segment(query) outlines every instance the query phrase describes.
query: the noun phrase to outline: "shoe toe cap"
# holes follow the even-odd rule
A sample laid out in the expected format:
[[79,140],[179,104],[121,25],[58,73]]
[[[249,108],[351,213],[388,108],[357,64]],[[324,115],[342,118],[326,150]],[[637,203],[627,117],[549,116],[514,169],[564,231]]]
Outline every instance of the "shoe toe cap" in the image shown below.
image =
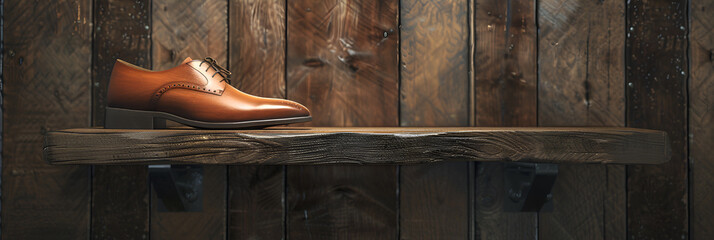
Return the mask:
[[302,117],[306,117],[311,115],[310,111],[304,106],[296,102],[288,100],[282,99],[272,99],[269,102],[262,104],[258,107],[262,113],[258,115],[260,115],[264,118],[285,118]]
[[286,106],[286,116],[284,117],[302,117],[311,116],[311,114],[308,108],[296,102],[288,100],[282,100],[280,105]]

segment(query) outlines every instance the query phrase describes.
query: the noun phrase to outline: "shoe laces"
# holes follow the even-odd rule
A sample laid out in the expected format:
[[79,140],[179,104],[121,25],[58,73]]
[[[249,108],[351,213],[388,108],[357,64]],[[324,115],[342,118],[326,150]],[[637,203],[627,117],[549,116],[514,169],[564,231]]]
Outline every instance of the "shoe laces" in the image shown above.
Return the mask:
[[221,75],[224,79],[220,81],[225,81],[229,84],[231,83],[229,79],[232,73],[219,65],[218,64],[216,60],[210,57],[206,57],[199,65],[200,68],[204,62],[208,64],[208,66],[205,71],[206,71],[207,73],[209,68],[213,68],[215,72],[212,76],[213,77],[217,74]]

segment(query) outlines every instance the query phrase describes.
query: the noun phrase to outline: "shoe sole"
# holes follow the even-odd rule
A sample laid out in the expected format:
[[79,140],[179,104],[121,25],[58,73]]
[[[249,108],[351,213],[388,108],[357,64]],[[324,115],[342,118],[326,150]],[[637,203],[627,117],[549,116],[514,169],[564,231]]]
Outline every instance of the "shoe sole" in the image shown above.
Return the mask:
[[107,107],[105,115],[105,128],[112,129],[155,129],[166,128],[165,120],[169,120],[193,127],[208,129],[236,129],[262,127],[295,123],[307,122],[312,120],[312,116],[271,119],[243,121],[237,122],[208,122],[192,120],[177,116],[169,113],[154,111],[131,110],[127,109]]

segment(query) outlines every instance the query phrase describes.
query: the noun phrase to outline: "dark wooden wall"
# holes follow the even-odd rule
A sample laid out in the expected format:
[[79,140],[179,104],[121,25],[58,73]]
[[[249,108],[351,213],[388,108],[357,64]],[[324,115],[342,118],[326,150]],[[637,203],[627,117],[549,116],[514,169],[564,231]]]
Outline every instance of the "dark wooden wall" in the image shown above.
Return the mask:
[[[543,0],[530,1],[466,0],[219,0],[197,1],[161,0],[118,1],[114,0],[3,1],[2,102],[3,109],[1,229],[3,239],[494,239],[714,239],[714,156],[710,153],[714,140],[714,0],[627,1]],[[292,99],[308,105],[315,118],[308,126],[626,126],[666,130],[672,142],[672,161],[660,166],[562,165],[554,191],[555,211],[536,213],[503,212],[502,164],[456,163],[409,166],[206,166],[203,212],[187,213],[158,212],[155,195],[148,183],[146,166],[50,166],[41,160],[42,135],[51,130],[102,125],[107,82],[117,57],[151,69],[168,69],[187,57],[199,58],[211,56],[234,72],[233,85],[251,94]]]

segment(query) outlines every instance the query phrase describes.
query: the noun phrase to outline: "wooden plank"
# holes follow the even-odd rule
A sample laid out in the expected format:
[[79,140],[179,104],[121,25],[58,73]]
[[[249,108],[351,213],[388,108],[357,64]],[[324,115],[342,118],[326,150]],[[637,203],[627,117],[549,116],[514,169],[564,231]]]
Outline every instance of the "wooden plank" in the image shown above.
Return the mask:
[[536,39],[535,12],[534,5],[526,1],[504,1],[478,0],[475,25],[476,31],[476,41],[475,104],[475,125],[480,126],[535,126],[537,117],[536,110],[537,106],[536,89],[537,82],[536,63]]
[[401,126],[468,126],[468,112],[462,109],[468,109],[468,88],[464,85],[468,84],[468,53],[467,4],[461,0],[438,1],[404,0],[402,4],[401,52],[401,88],[400,105],[402,109],[400,122]]
[[198,212],[159,212],[157,209],[159,200],[156,195],[156,190],[151,185],[151,206],[150,239],[225,239],[226,233],[226,222],[225,213],[226,201],[225,197],[226,185],[226,168],[217,166],[205,166],[203,169],[203,202],[202,211]]
[[[94,36],[92,70],[92,109],[93,125],[102,127],[104,123],[104,110],[106,106],[106,91],[113,66],[118,58],[150,69],[150,15],[151,1],[94,1]],[[96,166],[93,171],[91,224],[92,239],[144,239],[149,237],[149,192],[147,178],[147,170],[145,166]]]
[[627,239],[687,239],[689,223],[687,175],[687,100],[686,83],[688,72],[687,54],[688,42],[688,5],[686,0],[666,1],[650,1],[632,0],[627,6],[626,70],[627,92],[626,114],[627,126],[660,129],[666,131],[672,143],[672,159],[669,163],[658,166],[630,166],[627,170]]
[[[508,200],[507,195],[503,193],[505,190],[503,177],[504,164],[494,163],[477,163],[476,176],[476,194],[475,198],[476,202],[476,239],[536,239],[536,228],[537,215],[532,213],[524,213],[504,212],[503,206],[504,202]],[[502,229],[502,226],[513,226],[508,229]]]
[[284,188],[285,174],[284,167],[280,166],[231,166],[229,169],[229,230],[229,239],[284,239],[285,230],[284,221]]
[[92,239],[147,239],[149,235],[149,194],[146,166],[95,166],[93,173],[92,192],[92,208],[91,217]]
[[714,143],[714,92],[714,16],[710,13],[714,7],[714,0],[692,0],[690,10],[691,27],[690,38],[690,55],[691,73],[689,81],[689,141],[689,155],[691,198],[690,205],[691,215],[690,238],[695,239],[705,239],[714,235],[714,207],[714,157],[711,153],[711,147]]
[[[621,30],[625,23],[625,3],[621,1],[609,0],[598,2],[576,0],[572,1],[554,0],[539,1],[539,95],[539,126],[625,126],[624,110],[625,95],[624,68],[624,45],[625,33]],[[625,171],[624,166],[582,165],[561,165],[553,191],[554,210],[550,212],[539,213],[539,238],[548,239],[626,239],[626,218],[625,214],[626,204]]]
[[[288,98],[304,104],[313,112],[312,126],[396,126],[398,122],[398,0],[329,1],[311,0],[288,1],[287,30],[287,90]],[[397,171],[395,166],[308,166],[287,168],[287,239],[339,239],[343,238],[366,239],[393,239],[397,237]]]
[[[234,74],[232,84],[247,93],[265,97],[285,98],[285,54],[286,8],[284,0],[256,1],[232,0],[229,4],[229,55],[230,69]],[[283,166],[229,166],[229,191],[228,214],[229,220],[228,239],[285,239],[285,203],[284,198],[285,182],[285,172]]]
[[117,59],[121,59],[130,63],[151,69],[151,44],[150,40],[151,28],[151,0],[127,1],[106,1],[94,0],[94,42],[92,52],[92,114],[94,126],[104,126],[104,114],[106,106],[106,92],[113,67]]
[[354,239],[394,239],[397,235],[397,226],[396,167],[388,166],[303,166],[299,167],[289,167],[287,171],[287,195],[288,203],[287,230],[288,238],[303,239],[344,239],[359,236]]
[[610,165],[605,168],[607,179],[606,178],[607,184],[605,187],[604,200],[603,215],[605,231],[604,229],[604,237],[607,239],[625,239],[627,226],[626,214],[627,202],[626,195],[627,197],[626,186],[626,167],[622,166]]
[[[4,12],[4,2],[0,2],[0,49],[3,49],[0,52],[0,76],[3,76],[3,63],[5,51],[4,42],[4,21],[5,17]],[[3,138],[3,122],[2,117],[0,117],[0,239],[2,236],[2,230],[1,228],[2,224],[2,216],[3,212],[2,207],[2,190],[1,192],[2,186],[2,152],[3,146],[2,142]],[[0,116],[3,116],[3,112],[2,101],[0,101]],[[0,77],[0,89],[2,89],[3,84],[2,77]],[[0,90],[0,99],[4,99],[2,92]]]
[[196,1],[164,0],[152,0],[152,65],[155,70],[165,70],[176,66],[187,57],[198,59],[209,57],[215,58],[220,65],[226,66],[228,54],[227,40],[228,36],[227,30],[227,2],[218,0]]
[[[475,98],[476,96],[474,87],[475,85],[475,76],[476,66],[475,62],[476,50],[475,44],[476,40],[476,4],[475,0],[468,3],[468,47],[468,69],[469,73],[468,80],[468,122],[469,126],[475,126]],[[471,240],[475,240],[477,235],[477,228],[476,217],[477,205],[476,194],[477,190],[476,173],[477,163],[473,162],[468,162],[467,169],[468,209],[467,208],[468,214],[467,224],[468,232],[467,239]]]
[[[536,126],[537,95],[536,54],[536,32],[534,3],[527,1],[501,1],[477,0],[474,26],[476,33],[475,49],[474,95],[475,93],[474,118],[475,126]],[[503,184],[503,163],[478,163],[477,167],[476,204],[476,239],[535,239],[537,230],[537,213],[512,213],[503,211],[503,203],[506,199]]]
[[90,229],[90,172],[87,166],[51,166],[41,160],[39,148],[47,131],[70,127],[84,127],[90,125],[91,103],[90,85],[91,71],[91,41],[92,5],[90,0],[64,1],[23,1],[12,0],[4,2],[5,20],[4,31],[3,92],[4,122],[2,177],[2,239],[89,239]]
[[[152,65],[155,70],[162,70],[174,67],[187,57],[199,59],[210,56],[217,60],[219,64],[226,66],[228,48],[227,1],[216,0],[202,1],[152,0]],[[205,166],[204,170],[204,204],[202,212],[159,212],[154,203],[158,201],[153,190],[151,199],[152,205],[151,209],[150,232],[151,238],[168,239],[226,239],[226,203],[227,166]]]
[[48,132],[44,149],[45,159],[54,164],[229,164],[271,165],[292,164],[407,164],[449,161],[514,161],[570,163],[660,164],[668,160],[669,143],[666,134],[661,131],[627,128],[303,128],[277,128],[262,130],[134,130],[89,128]]
[[401,239],[414,239],[421,236],[427,239],[468,239],[469,233],[468,222],[470,214],[468,180],[468,163],[463,162],[459,163],[439,163],[414,166],[401,166],[400,181],[400,233]]
[[[464,0],[430,1],[413,0],[401,1],[401,57],[400,126],[468,126],[469,121],[468,96],[469,79],[468,74],[468,2]],[[400,167],[399,186],[400,203],[399,230],[401,239],[425,238],[430,239],[466,239],[469,235],[469,220],[470,216],[468,162],[444,163]]]
[[232,79],[233,85],[245,92],[264,97],[285,98],[285,60],[286,29],[285,0],[248,0],[230,0],[230,6],[229,43],[230,57],[230,69],[233,74]]
[[373,0],[352,1],[348,2],[338,1],[297,0],[288,2],[288,45],[287,66],[288,76],[287,83],[289,99],[302,103],[312,111],[313,119],[311,126],[396,126],[398,122],[398,72],[397,68],[398,60],[398,2],[394,0],[381,1]]

